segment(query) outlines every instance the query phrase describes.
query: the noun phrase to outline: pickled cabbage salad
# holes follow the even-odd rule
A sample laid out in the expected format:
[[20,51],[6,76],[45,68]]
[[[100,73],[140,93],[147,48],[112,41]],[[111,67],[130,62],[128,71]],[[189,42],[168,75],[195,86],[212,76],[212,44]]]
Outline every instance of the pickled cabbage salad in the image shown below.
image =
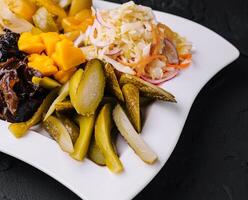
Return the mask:
[[84,54],[87,60],[98,58],[113,65],[116,70],[125,73],[139,76],[145,80],[154,84],[159,84],[176,76],[180,70],[190,65],[191,61],[191,49],[192,45],[184,38],[180,36],[165,25],[157,22],[151,8],[135,4],[132,0],[130,2],[123,4],[116,8],[112,9],[98,9],[92,8],[92,13],[94,17],[94,23],[87,28],[86,32],[81,34],[74,42],[75,46],[80,47]]

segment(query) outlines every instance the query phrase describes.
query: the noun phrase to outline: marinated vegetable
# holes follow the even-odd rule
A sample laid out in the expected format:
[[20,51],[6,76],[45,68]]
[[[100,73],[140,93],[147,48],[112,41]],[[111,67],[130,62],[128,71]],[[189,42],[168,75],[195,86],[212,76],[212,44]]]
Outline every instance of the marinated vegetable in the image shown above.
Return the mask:
[[30,128],[40,122],[42,118],[43,113],[45,113],[48,109],[50,105],[51,105],[53,101],[56,97],[56,95],[57,91],[55,90],[51,92],[50,93],[44,100],[38,109],[34,114],[28,121],[24,122],[17,123],[13,123],[9,125],[9,129],[15,137],[19,138],[25,135],[25,134],[28,130]]
[[83,74],[83,70],[82,69],[78,69],[71,78],[69,82],[69,93],[71,102],[73,106],[79,114],[80,111],[79,110],[78,101],[79,103],[78,99],[77,92],[79,84],[81,80]]
[[117,105],[114,110],[113,113],[113,118],[116,125],[122,136],[123,136],[130,146],[141,159],[145,162],[150,164],[154,163],[157,159],[157,156],[150,148],[145,142],[142,138],[135,130],[133,127],[124,111],[120,105]]
[[57,142],[63,151],[67,152],[68,153],[72,153],[74,149],[72,140],[68,131],[61,120],[54,116],[49,116],[44,122],[43,120],[43,125],[45,129]]
[[106,64],[105,67],[106,82],[107,88],[111,91],[109,92],[113,93],[116,98],[121,101],[124,102],[124,99],[120,86],[113,68],[110,64]]
[[44,77],[42,78],[34,76],[32,78],[32,82],[35,84],[47,89],[51,90],[58,87],[61,87],[61,84],[56,81],[55,80],[48,77]]
[[62,102],[69,94],[69,83],[66,83],[66,84],[62,86],[59,92],[59,95],[58,96],[54,101],[47,112],[44,118],[44,121],[54,112],[56,108],[56,104],[59,102]]
[[48,11],[45,7],[40,7],[33,16],[33,21],[36,27],[43,31],[44,32],[58,32],[58,28],[53,18],[53,17]]
[[88,154],[89,159],[93,161],[95,163],[101,166],[105,166],[106,165],[105,158],[98,145],[96,144],[95,137],[92,137],[92,140],[89,147]]
[[70,9],[69,14],[70,16],[74,16],[76,14],[80,11],[84,9],[90,9],[92,5],[92,0],[72,0]]
[[67,130],[71,138],[73,144],[75,144],[76,140],[77,141],[79,134],[79,129],[77,125],[67,117],[57,112],[56,111],[56,115],[58,119],[62,121],[63,124]]
[[56,103],[55,107],[56,111],[66,111],[74,109],[73,105],[72,105],[71,101],[64,101]]
[[80,134],[74,146],[74,152],[70,154],[74,159],[79,160],[83,160],[84,158],[87,154],[91,138],[92,133],[94,128],[94,122],[95,118],[93,114],[92,116],[87,117],[83,116],[78,116],[78,120],[80,128]]
[[140,104],[139,91],[137,87],[132,84],[125,84],[122,89],[125,99],[126,104],[126,108],[127,108],[130,119],[137,132],[140,133],[141,131],[141,127],[140,110]]
[[129,83],[130,83],[134,85],[141,91],[142,95],[155,99],[160,100],[174,102],[176,102],[175,98],[173,95],[159,87],[149,83],[135,76],[134,76],[127,74],[123,74],[120,79],[120,84],[123,85]]
[[95,126],[95,137],[96,143],[99,147],[105,158],[106,164],[107,166],[112,172],[119,173],[124,170],[122,164],[120,160],[116,154],[113,146],[111,140],[111,130],[113,125],[112,122],[111,112],[111,108],[110,104],[105,104],[101,110],[97,118]]
[[94,113],[97,108],[103,97],[105,85],[105,77],[102,62],[96,59],[95,59],[90,61],[89,61],[86,66],[85,72],[84,72],[78,87],[77,92],[77,100],[78,102],[77,107],[78,107],[77,111],[82,115],[89,115]]

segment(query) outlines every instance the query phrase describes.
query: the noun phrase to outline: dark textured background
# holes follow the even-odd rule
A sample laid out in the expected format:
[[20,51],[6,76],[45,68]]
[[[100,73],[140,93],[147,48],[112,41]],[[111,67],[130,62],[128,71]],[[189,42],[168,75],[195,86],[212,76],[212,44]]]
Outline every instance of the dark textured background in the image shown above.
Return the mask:
[[[248,200],[248,46],[248,0],[242,0],[145,0],[136,2],[164,11],[185,17],[204,25],[215,31],[230,41],[240,49],[241,55],[239,59],[227,67],[215,76],[202,90],[196,99],[191,110],[179,141],[174,151],[169,160],[157,176],[134,200],[158,199],[179,200]],[[36,169],[16,159],[0,153],[0,200],[79,200],[79,198],[59,183]],[[112,0],[116,2],[126,2],[124,1]]]

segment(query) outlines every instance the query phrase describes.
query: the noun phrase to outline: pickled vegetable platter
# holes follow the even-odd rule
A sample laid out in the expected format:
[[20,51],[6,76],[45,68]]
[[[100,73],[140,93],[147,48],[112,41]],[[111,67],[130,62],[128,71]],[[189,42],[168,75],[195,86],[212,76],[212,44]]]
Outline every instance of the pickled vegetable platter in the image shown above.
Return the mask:
[[131,2],[126,3],[114,9],[104,9],[100,10],[92,7],[92,2],[88,0],[55,1],[23,0],[14,1],[8,0],[1,0],[0,25],[2,32],[0,38],[1,50],[1,77],[0,88],[2,101],[0,111],[0,118],[12,122],[9,126],[9,130],[17,139],[26,135],[29,129],[35,125],[40,124],[58,144],[59,147],[73,159],[83,161],[86,157],[98,165],[105,166],[114,173],[121,173],[125,167],[121,161],[116,142],[116,136],[121,135],[141,160],[148,164],[154,164],[158,158],[156,154],[149,146],[149,142],[144,141],[142,137],[142,128],[144,123],[142,111],[146,106],[155,101],[166,101],[170,103],[176,103],[176,98],[169,92],[159,87],[159,85],[177,76],[179,72],[190,65],[192,57],[191,49],[192,45],[184,38],[175,33],[167,26],[156,21],[151,9]]

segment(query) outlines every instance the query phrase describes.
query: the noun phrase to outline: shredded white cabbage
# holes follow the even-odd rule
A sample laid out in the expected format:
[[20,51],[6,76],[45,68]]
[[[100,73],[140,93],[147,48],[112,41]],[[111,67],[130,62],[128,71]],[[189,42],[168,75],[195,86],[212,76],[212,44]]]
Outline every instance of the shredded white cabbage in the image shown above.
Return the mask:
[[[93,13],[96,17],[92,26],[89,26],[84,36],[84,44],[85,44],[91,47],[83,47],[82,49],[87,59],[91,59],[93,55],[97,58],[103,58],[106,52],[110,52],[114,49],[120,49],[121,51],[120,57],[124,60],[129,63],[134,63],[139,61],[146,56],[148,56],[150,52],[152,41],[152,25],[157,23],[152,12],[152,9],[144,6],[138,5],[131,1],[130,2],[123,4],[117,8],[105,10],[94,10],[93,8]],[[124,66],[130,69],[129,71],[133,73],[130,67]]]

